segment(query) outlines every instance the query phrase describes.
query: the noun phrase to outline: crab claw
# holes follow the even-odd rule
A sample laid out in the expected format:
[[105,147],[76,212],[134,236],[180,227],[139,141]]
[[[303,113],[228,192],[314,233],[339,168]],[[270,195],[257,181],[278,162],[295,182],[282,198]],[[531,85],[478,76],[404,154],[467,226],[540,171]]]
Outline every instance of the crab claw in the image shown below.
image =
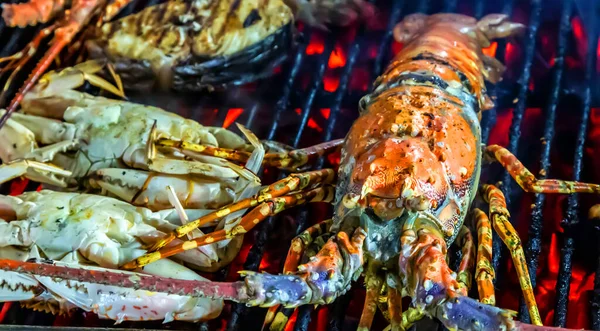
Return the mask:
[[178,200],[183,202],[184,208],[203,209],[209,209],[216,208],[233,202],[233,192],[227,189],[227,181],[219,182],[212,180],[180,175],[157,174],[140,170],[111,168],[97,170],[92,179],[92,186],[98,187],[130,203],[148,208],[152,210],[160,210],[172,207],[165,188],[170,185],[177,194]]
[[515,326],[513,319],[513,312],[484,304],[467,297],[466,288],[460,286],[455,275],[446,263],[446,243],[438,232],[429,228],[424,223],[419,226],[411,229],[405,229],[401,237],[402,249],[399,260],[400,271],[405,275],[405,285],[409,294],[413,299],[413,305],[426,315],[436,318],[449,329],[482,330],[512,330]]

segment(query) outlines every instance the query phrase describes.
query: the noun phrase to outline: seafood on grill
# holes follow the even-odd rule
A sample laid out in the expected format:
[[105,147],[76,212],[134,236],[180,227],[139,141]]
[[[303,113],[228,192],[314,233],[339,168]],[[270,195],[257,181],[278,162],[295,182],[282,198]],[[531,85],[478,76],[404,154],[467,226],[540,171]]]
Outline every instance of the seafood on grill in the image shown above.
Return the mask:
[[280,0],[257,1],[219,0],[210,1],[200,0],[191,1],[171,0],[164,3],[146,8],[140,12],[114,21],[105,23],[85,41],[90,57],[97,59],[108,59],[115,67],[116,72],[121,76],[127,89],[144,90],[157,86],[164,90],[195,91],[244,84],[271,75],[274,69],[286,59],[288,51],[292,46],[294,17],[292,11]]
[[198,0],[192,1],[172,0],[165,3],[147,8],[136,14],[102,25],[95,34],[85,42],[92,58],[107,59],[112,63],[128,89],[147,89],[155,86],[178,91],[196,91],[245,84],[271,75],[275,67],[281,64],[292,47],[294,28],[294,15],[310,24],[321,26],[325,23],[345,24],[352,23],[361,15],[372,12],[372,7],[363,0],[323,0],[319,1],[275,0],[250,1],[228,0]]
[[[144,247],[174,228],[180,222],[178,212],[171,210],[155,212],[108,197],[86,194],[58,192],[43,190],[39,192],[29,192],[16,196],[0,196],[0,257],[20,261],[36,258],[57,260],[66,265],[95,270],[106,268],[115,268],[122,263],[145,252]],[[5,301],[20,301],[27,307],[56,314],[69,312],[73,307],[95,312],[101,317],[115,320],[119,323],[124,320],[183,320],[194,321],[211,319],[219,315],[223,306],[223,300],[164,294],[74,281],[59,281],[50,277],[27,276],[13,272],[1,271],[3,285],[0,289],[0,300]],[[142,273],[181,279],[207,281],[191,270],[169,259],[142,269]],[[214,249],[208,246],[204,249],[191,251],[175,258],[197,264],[208,264],[212,256],[216,256]],[[207,212],[203,210],[185,210],[187,216],[196,217]],[[128,277],[140,277],[135,273],[128,273]]]
[[[502,77],[503,65],[482,53],[482,47],[488,46],[491,39],[516,35],[525,29],[522,24],[510,22],[505,15],[491,14],[480,20],[458,14],[416,15],[407,16],[394,30],[395,38],[405,46],[375,83],[374,91],[361,100],[359,117],[344,140],[339,172],[327,169],[294,174],[262,189],[258,194],[187,223],[165,238],[158,240],[149,253],[123,265],[122,269],[133,270],[166,257],[244,234],[265,219],[290,207],[310,202],[334,202],[334,219],[314,225],[292,241],[282,275],[246,272],[244,280],[231,283],[196,283],[167,288],[148,278],[132,282],[115,276],[109,279],[120,286],[159,289],[168,292],[231,300],[261,307],[271,307],[265,323],[280,329],[287,310],[278,310],[282,306],[291,308],[309,304],[329,304],[350,289],[352,281],[364,274],[366,286],[366,301],[359,325],[359,329],[369,329],[378,306],[387,317],[393,329],[404,329],[425,316],[435,318],[451,329],[503,330],[515,328],[512,312],[495,306],[494,271],[490,260],[492,227],[510,250],[532,321],[536,325],[541,323],[519,237],[510,222],[503,193],[493,185],[479,185],[479,175],[484,160],[500,162],[525,191],[539,193],[600,193],[600,185],[550,179],[538,180],[508,150],[496,145],[482,148],[479,119],[482,112],[493,105],[486,94],[485,79],[495,83]],[[233,229],[215,231],[177,245],[168,245],[193,230],[228,214],[254,206]],[[86,280],[91,278],[83,271],[74,275],[63,269],[32,265],[26,268],[29,272]],[[447,247],[458,242],[464,253],[459,269],[453,272],[447,264]],[[468,213],[477,193],[490,205],[489,214],[477,209]],[[472,219],[476,225],[479,245],[476,250],[466,219]],[[467,297],[474,275],[480,301]],[[403,312],[401,299],[406,296],[412,299],[410,307]],[[320,245],[318,253],[306,248],[314,244]]]
[[[54,33],[50,46],[29,77],[8,106],[7,111],[0,119],[0,129],[23,99],[65,47],[70,45],[72,56],[84,42],[93,58],[106,58],[116,64],[117,72],[123,76],[127,88],[144,89],[156,85],[164,89],[197,91],[247,83],[270,75],[275,67],[282,63],[293,43],[294,26],[294,14],[311,24],[321,26],[326,23],[345,25],[357,19],[373,15],[373,7],[364,0],[320,0],[316,1],[294,0],[195,0],[191,1],[173,0],[147,8],[139,13],[111,22],[112,18],[132,0],[116,0],[110,3],[105,0],[73,0],[69,10],[65,10],[66,0],[32,0],[19,4],[3,4],[3,18],[8,26],[27,26],[49,21],[60,13],[64,13],[63,17],[40,31],[24,49],[13,55],[0,59],[9,63],[1,71],[12,70],[11,79],[36,52],[44,38]],[[100,14],[96,25],[80,35],[79,41],[73,40],[96,14]]]
[[[49,72],[23,101],[21,113],[16,113],[0,131],[3,143],[0,147],[0,157],[5,164],[0,167],[0,183],[21,176],[59,187],[103,190],[128,202],[155,210],[172,207],[164,190],[167,185],[173,186],[185,208],[217,208],[232,202],[247,188],[258,190],[261,181],[256,176],[265,153],[262,144],[247,130],[242,128],[254,143],[257,149],[231,131],[215,127],[205,127],[196,122],[158,108],[94,96],[74,90],[87,80],[110,90],[118,89],[94,74],[102,67],[92,60],[58,72]],[[214,156],[197,153],[179,153],[175,147],[157,147],[154,143],[162,139],[168,139],[198,144],[209,150],[238,150],[248,155],[245,167]]]

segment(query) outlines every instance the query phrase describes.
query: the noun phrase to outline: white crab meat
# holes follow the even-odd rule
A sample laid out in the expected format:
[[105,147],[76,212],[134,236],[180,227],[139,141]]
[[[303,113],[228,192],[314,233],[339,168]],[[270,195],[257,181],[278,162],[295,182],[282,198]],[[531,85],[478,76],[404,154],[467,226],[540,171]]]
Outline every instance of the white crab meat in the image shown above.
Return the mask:
[[[154,212],[142,207],[137,207],[116,199],[97,195],[60,192],[43,190],[39,192],[27,192],[19,196],[0,196],[0,210],[6,210],[5,214],[10,216],[0,220],[0,247],[13,247],[27,248],[35,245],[46,258],[59,260],[69,253],[77,252],[87,259],[102,267],[115,268],[146,253],[144,246],[152,243],[174,229],[177,223],[172,224],[167,220],[177,218],[177,213],[173,210]],[[180,260],[188,260],[196,265],[209,266],[213,263],[216,256],[208,250],[191,250],[177,256]],[[190,211],[190,216],[205,215],[208,211]]]

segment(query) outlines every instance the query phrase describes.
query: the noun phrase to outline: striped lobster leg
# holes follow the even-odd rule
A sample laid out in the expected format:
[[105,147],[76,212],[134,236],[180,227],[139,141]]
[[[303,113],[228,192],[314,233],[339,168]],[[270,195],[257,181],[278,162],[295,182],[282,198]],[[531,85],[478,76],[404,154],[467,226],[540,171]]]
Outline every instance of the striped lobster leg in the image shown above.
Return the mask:
[[126,270],[133,270],[161,259],[172,256],[179,253],[205,245],[232,238],[250,231],[255,226],[268,217],[276,214],[288,208],[303,204],[309,202],[331,202],[334,198],[334,188],[331,186],[323,186],[301,192],[270,199],[263,202],[243,217],[238,225],[229,230],[220,230],[171,246],[164,247],[157,251],[146,254],[121,266]]

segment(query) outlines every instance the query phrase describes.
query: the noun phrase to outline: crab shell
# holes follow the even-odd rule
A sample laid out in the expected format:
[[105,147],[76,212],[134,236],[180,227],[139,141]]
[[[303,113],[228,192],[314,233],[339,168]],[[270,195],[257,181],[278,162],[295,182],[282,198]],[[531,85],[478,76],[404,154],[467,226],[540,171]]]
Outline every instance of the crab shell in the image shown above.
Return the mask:
[[[39,192],[27,192],[15,197],[11,196],[0,196],[0,247],[16,247],[28,250],[35,246],[45,258],[60,260],[69,253],[76,252],[101,267],[115,268],[146,253],[145,245],[151,244],[173,230],[179,224],[171,219],[178,217],[174,209],[154,212],[142,207],[137,207],[116,199],[97,195],[61,192],[43,190]],[[201,267],[210,267],[219,258],[211,245],[197,250],[189,250],[175,257]],[[199,217],[210,212],[205,210],[186,210],[190,217]]]
[[[196,155],[189,165],[198,167],[193,174],[182,172],[159,173],[150,174],[147,153],[152,127],[157,135],[153,139],[166,138],[238,150],[248,150],[252,148],[242,138],[230,131],[220,128],[203,126],[196,122],[156,107],[92,96],[72,89],[82,83],[82,72],[88,69],[85,63],[77,67],[49,73],[45,77],[22,102],[22,110],[25,114],[15,114],[0,131],[0,139],[11,142],[0,146],[0,157],[5,164],[20,159],[28,159],[28,155],[42,147],[66,143],[66,150],[55,150],[50,156],[50,162],[73,173],[66,184],[71,187],[101,188],[127,201],[157,210],[172,207],[167,198],[165,187],[171,185],[186,208],[217,208],[234,201],[241,172],[250,172],[241,168],[237,170],[223,160],[207,156]],[[170,149],[159,149],[157,156],[167,163],[172,160],[177,165],[186,165],[185,156]],[[96,176],[92,182],[85,181],[92,175]],[[209,168],[209,172],[202,172],[204,168]]]
[[165,3],[149,7],[136,14],[103,25],[86,44],[92,58],[106,58],[114,64],[117,72],[122,78],[125,86],[130,89],[147,89],[157,85],[161,88],[182,91],[195,91],[244,84],[271,75],[274,68],[284,61],[293,42],[293,13],[281,0],[258,1],[238,0],[196,0],[192,1],[172,0]]

